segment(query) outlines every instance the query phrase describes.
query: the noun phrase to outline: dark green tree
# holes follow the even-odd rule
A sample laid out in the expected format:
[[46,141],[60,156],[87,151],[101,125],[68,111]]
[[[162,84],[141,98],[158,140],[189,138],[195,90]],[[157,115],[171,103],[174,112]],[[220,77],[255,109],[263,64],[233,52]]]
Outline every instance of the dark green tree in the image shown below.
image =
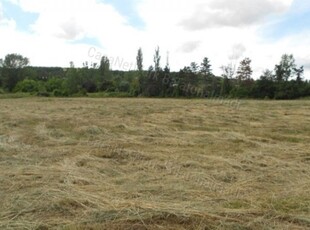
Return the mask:
[[251,67],[251,60],[250,58],[246,58],[241,61],[237,71],[237,76],[238,82],[239,84],[243,81],[252,79],[251,78],[251,74],[252,76],[253,71]]
[[105,56],[104,55],[101,59],[99,69],[100,73],[102,77],[107,77],[109,75],[110,69],[110,63],[109,59]]
[[194,73],[198,73],[199,69],[199,67],[197,63],[195,62],[191,62],[190,67],[191,71]]
[[66,79],[63,83],[63,90],[62,94],[70,95],[77,94],[82,88],[82,83],[78,70],[74,68],[71,68],[67,70],[66,75],[65,74]]
[[304,67],[302,66],[299,68],[293,68],[294,71],[296,75],[296,80],[299,84],[300,83],[302,82],[302,78],[304,71]]
[[105,56],[104,55],[101,59],[99,67],[100,78],[99,76],[98,82],[99,90],[104,91],[114,91],[115,86],[111,78],[112,72],[111,74],[110,67],[110,63],[109,59]]
[[209,76],[212,75],[212,71],[210,61],[206,56],[203,60],[202,64],[201,62],[200,72],[204,74],[205,75]]
[[275,75],[274,77],[273,71],[272,71],[268,69],[264,70],[260,78],[262,80],[274,81]]
[[251,93],[251,97],[255,98],[266,99],[273,99],[275,95],[276,88],[275,85],[273,72],[270,70],[266,69],[266,71],[265,69],[260,77],[260,79],[256,80],[256,81],[253,88]]
[[283,55],[282,55],[280,63],[277,65],[275,67],[276,78],[278,82],[280,82],[284,80],[288,82],[289,78],[293,77],[294,73],[294,68],[296,68],[295,61],[295,60],[292,54],[288,55],[289,54],[285,54]]
[[15,87],[18,82],[24,79],[23,75],[22,74],[22,69],[28,65],[29,63],[29,59],[18,54],[8,54],[2,62],[2,75],[1,73],[2,81],[2,86],[11,92]]
[[131,90],[131,94],[136,96],[142,93],[142,89],[141,87],[145,81],[143,71],[143,53],[141,48],[139,48],[137,53],[136,60],[138,73],[136,78],[133,82],[132,80]]

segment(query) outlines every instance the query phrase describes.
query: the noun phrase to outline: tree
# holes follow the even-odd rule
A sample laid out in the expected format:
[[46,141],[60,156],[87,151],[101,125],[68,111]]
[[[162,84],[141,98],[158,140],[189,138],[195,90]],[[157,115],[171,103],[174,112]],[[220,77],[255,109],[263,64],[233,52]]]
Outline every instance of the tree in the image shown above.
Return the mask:
[[278,82],[283,81],[283,80],[287,81],[293,76],[294,72],[294,68],[296,68],[295,61],[295,60],[292,54],[291,55],[285,54],[283,55],[282,56],[279,65],[276,65],[275,68],[276,78]]
[[28,65],[29,63],[29,59],[18,54],[7,54],[3,62],[3,66],[4,68],[15,69],[19,69],[24,67]]
[[101,59],[99,69],[100,73],[102,77],[106,77],[108,74],[110,70],[110,63],[109,59],[105,56],[104,55]]
[[114,87],[112,82],[110,78],[110,63],[109,59],[105,56],[102,56],[99,67],[99,76],[97,81],[98,83],[99,89],[104,91],[108,90],[112,90],[113,86]]
[[154,63],[155,72],[159,72],[160,70],[160,59],[161,61],[160,50],[158,46],[155,50],[154,59],[153,57]]
[[[70,68],[75,68],[74,62],[72,61],[70,61],[69,66],[70,64]],[[83,64],[84,66],[84,63]]]
[[195,62],[191,62],[190,67],[190,68],[193,73],[197,73],[199,69],[199,68],[198,64]]
[[296,75],[296,80],[298,83],[302,82],[302,76],[304,72],[304,67],[302,66],[299,68],[293,68],[294,71]]
[[64,94],[72,95],[78,93],[81,89],[81,80],[78,72],[77,69],[73,68],[71,68],[67,70],[66,74],[66,78],[63,84],[64,90],[65,91]]
[[2,71],[1,75],[2,79],[2,86],[11,92],[15,87],[18,82],[24,79],[22,75],[22,68],[26,67],[29,63],[29,59],[18,54],[8,54],[2,62]]
[[212,75],[212,71],[210,61],[206,56],[203,60],[203,62],[201,64],[201,71],[200,69],[201,73],[203,73],[205,75]]
[[246,58],[241,61],[237,71],[237,77],[239,84],[243,81],[252,79],[251,78],[251,74],[252,76],[253,71],[251,67],[251,60],[250,58]]
[[272,71],[267,69],[265,70],[264,70],[260,78],[260,80],[264,80],[273,81],[274,79],[274,75]]
[[166,64],[163,72],[163,76],[161,89],[161,95],[162,97],[166,97],[172,94],[172,87],[171,89],[172,83],[172,79],[170,73],[169,56],[169,52],[167,52]]
[[278,82],[279,82],[283,81],[284,75],[284,71],[282,67],[280,66],[282,65],[275,65],[275,77],[277,81]]
[[256,80],[256,81],[252,90],[251,95],[252,97],[257,98],[262,98],[260,99],[266,98],[273,99],[275,95],[276,89],[275,85],[273,72],[270,70],[266,69],[266,71],[265,69],[260,77],[260,79]]
[[233,77],[235,73],[235,66],[231,63],[229,63],[229,64],[221,66],[222,74],[223,79],[221,83],[221,90],[220,95],[223,96],[228,96],[230,92],[232,89],[231,80]]
[[220,67],[223,73],[222,72],[222,76],[228,78],[228,79],[232,79],[235,74],[235,65],[232,64],[232,63],[228,63],[230,64],[224,65]]
[[139,47],[136,59],[137,63],[137,68],[140,73],[143,71],[143,55],[141,47],[140,49]]
[[222,78],[221,86],[221,90],[220,94],[223,98],[224,97],[228,96],[232,88],[230,82],[230,81],[225,75],[223,79]]

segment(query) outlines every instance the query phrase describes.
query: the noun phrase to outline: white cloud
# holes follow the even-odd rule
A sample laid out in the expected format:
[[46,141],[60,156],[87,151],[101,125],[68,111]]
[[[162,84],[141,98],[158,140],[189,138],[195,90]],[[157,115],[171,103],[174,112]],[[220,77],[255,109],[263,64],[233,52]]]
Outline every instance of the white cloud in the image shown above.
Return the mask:
[[190,53],[198,49],[201,43],[201,41],[188,41],[190,42],[186,42],[178,49],[180,52],[189,53]]
[[[200,63],[204,57],[209,57],[215,74],[221,74],[220,66],[232,61],[238,64],[241,58],[248,57],[252,59],[256,78],[265,67],[272,69],[285,51],[295,54],[297,60],[310,60],[305,54],[310,44],[305,37],[288,37],[275,43],[263,40],[257,31],[267,22],[267,16],[284,13],[288,10],[292,0],[172,0],[137,0],[136,10],[146,26],[142,29],[138,29],[128,24],[127,18],[110,5],[98,0],[14,0],[24,11],[38,13],[38,18],[32,26],[32,33],[18,32],[13,21],[0,22],[0,31],[2,42],[0,49],[6,53],[17,52],[29,57],[33,65],[50,65],[67,66],[71,60],[75,62],[76,66],[80,66],[84,61],[99,62],[98,58],[88,56],[88,52],[92,45],[77,43],[84,38],[94,38],[100,43],[100,47],[95,47],[96,53],[131,63],[135,63],[135,58],[138,48],[142,47],[144,55],[144,68],[152,64],[155,47],[160,46],[163,66],[165,64],[166,52],[169,51],[170,65],[173,70],[178,70],[193,61]],[[0,21],[1,19],[1,3],[0,5]],[[111,66],[115,69],[120,66]],[[302,39],[297,45],[298,39]]]
[[[11,49],[16,51],[16,43],[19,48],[21,53],[31,49],[30,55],[33,64],[39,65],[68,65],[70,60],[74,60],[78,66],[88,59],[87,53],[91,45],[83,44],[76,44],[75,42],[84,38],[93,38],[97,40],[102,47],[102,54],[110,56],[119,56],[123,54],[129,56],[125,54],[129,51],[128,44],[132,41],[136,41],[136,36],[139,32],[128,25],[124,17],[117,12],[112,6],[95,0],[81,0],[77,1],[71,0],[47,0],[43,1],[37,0],[13,0],[26,12],[38,13],[38,18],[32,26],[32,34],[21,33],[15,30],[15,35],[7,35],[3,36],[7,44],[12,44],[12,36],[15,46],[11,45]],[[135,51],[131,49],[133,57]],[[39,60],[38,56],[41,56],[41,60]],[[136,50],[138,45],[133,48]]]
[[213,27],[217,27],[230,26],[235,27],[246,26],[261,23],[263,19],[273,14],[282,13],[287,10],[290,5],[292,1],[266,0],[255,1],[247,0],[236,0],[232,1],[222,0],[208,0],[210,1],[199,2],[192,10],[191,16],[181,21],[180,25],[182,25],[185,29],[190,30],[196,30],[208,28]]

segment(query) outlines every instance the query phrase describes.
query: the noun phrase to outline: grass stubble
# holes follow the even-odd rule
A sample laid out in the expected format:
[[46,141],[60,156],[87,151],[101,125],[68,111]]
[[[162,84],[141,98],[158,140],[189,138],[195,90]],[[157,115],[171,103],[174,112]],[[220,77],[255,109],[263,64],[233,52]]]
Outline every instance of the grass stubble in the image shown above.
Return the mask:
[[238,109],[218,101],[204,100],[138,99],[61,99],[24,98],[22,99],[0,99],[0,229],[192,229],[310,229],[310,101],[242,101]]

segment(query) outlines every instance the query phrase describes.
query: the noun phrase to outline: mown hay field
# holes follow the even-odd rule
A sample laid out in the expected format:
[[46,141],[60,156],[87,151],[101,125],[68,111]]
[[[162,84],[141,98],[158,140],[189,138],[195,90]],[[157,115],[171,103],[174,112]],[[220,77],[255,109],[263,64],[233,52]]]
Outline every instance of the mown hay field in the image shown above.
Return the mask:
[[310,229],[310,100],[290,101],[240,101],[239,106],[235,102],[215,100],[129,99],[51,98],[0,99],[0,229],[152,229]]

